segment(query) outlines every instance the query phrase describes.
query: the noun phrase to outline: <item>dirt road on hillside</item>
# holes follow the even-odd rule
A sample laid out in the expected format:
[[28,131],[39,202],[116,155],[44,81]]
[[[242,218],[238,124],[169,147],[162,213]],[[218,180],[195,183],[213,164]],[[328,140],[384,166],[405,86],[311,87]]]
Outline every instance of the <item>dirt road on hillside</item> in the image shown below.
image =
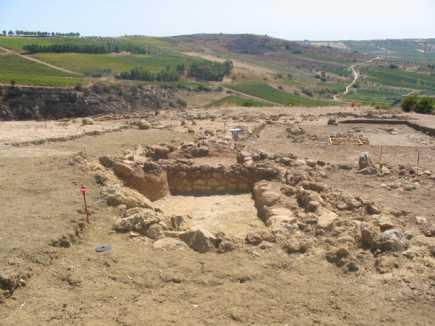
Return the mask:
[[357,68],[358,66],[366,64],[369,64],[376,60],[377,60],[381,57],[375,57],[363,63],[361,63],[355,64],[350,67],[353,73],[354,78],[353,79],[351,83],[348,86],[347,85],[344,93],[340,95],[335,95],[334,98],[335,101],[339,101],[340,100],[339,98],[347,95],[351,92],[350,91],[357,82],[359,79],[361,75],[360,71]]

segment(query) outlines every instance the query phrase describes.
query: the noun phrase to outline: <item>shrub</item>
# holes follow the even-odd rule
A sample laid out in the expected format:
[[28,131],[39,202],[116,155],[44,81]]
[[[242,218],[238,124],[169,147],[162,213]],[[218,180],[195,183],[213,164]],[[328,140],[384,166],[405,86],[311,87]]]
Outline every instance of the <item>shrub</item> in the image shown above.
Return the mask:
[[418,99],[417,96],[407,96],[402,102],[401,107],[403,111],[408,112],[415,110]]
[[417,113],[430,114],[434,109],[434,100],[428,97],[424,97],[419,100],[416,106],[415,110]]

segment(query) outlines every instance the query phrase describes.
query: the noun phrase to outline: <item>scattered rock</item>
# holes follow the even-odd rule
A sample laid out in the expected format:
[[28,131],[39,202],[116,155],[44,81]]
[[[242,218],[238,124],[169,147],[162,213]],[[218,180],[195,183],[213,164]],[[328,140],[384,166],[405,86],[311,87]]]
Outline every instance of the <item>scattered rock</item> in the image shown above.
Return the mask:
[[380,243],[380,249],[384,251],[402,251],[406,250],[409,246],[408,240],[407,239],[403,233],[398,229],[391,229],[386,231],[385,231],[381,234]]
[[347,272],[355,272],[359,270],[359,267],[356,261],[352,256],[350,252],[345,248],[339,248],[339,249],[331,251],[327,253],[326,252],[326,257],[327,261],[337,266],[342,268]]
[[309,249],[310,245],[308,242],[302,240],[298,240],[294,239],[296,240],[290,240],[286,242],[283,246],[283,248],[287,253],[291,254],[295,254],[299,253],[302,254],[306,253]]
[[327,124],[330,125],[337,126],[338,124],[337,119],[334,117],[330,117],[328,120]]
[[318,215],[318,221],[317,223],[320,228],[324,228],[325,229],[330,227],[338,217],[337,214],[327,209],[323,208],[321,208],[320,212]]
[[143,235],[147,234],[148,230],[153,224],[158,224],[161,220],[161,215],[158,213],[150,209],[135,208],[127,211],[126,216],[121,218],[117,219],[113,226],[113,229],[118,232],[126,233],[131,231],[139,233]]
[[145,235],[149,238],[155,240],[161,239],[165,237],[165,229],[162,225],[158,224],[151,224],[147,230]]
[[267,231],[261,231],[257,232],[252,232],[248,233],[245,239],[246,243],[248,244],[257,246],[258,245],[265,241],[270,242],[275,242],[275,238],[273,234]]
[[426,223],[420,227],[422,233],[427,237],[435,237],[435,227],[430,223]]

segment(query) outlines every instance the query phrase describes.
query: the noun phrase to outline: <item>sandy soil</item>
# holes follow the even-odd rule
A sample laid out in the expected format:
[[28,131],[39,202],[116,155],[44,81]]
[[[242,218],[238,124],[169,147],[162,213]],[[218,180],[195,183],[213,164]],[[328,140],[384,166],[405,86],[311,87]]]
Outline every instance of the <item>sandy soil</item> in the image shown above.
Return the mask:
[[213,233],[217,233],[222,232],[233,238],[244,240],[248,233],[267,229],[264,224],[258,217],[251,194],[243,194],[241,195],[203,196],[204,197],[184,196],[166,197],[155,204],[165,212],[171,215],[181,214],[182,215],[190,215],[192,218],[192,226],[205,229]]
[[123,126],[125,126],[125,121],[98,121],[91,125],[82,125],[81,119],[77,119],[67,122],[47,121],[40,122],[30,121],[22,121],[0,122],[0,144],[19,143],[42,140],[65,137],[72,137],[81,135],[92,132],[108,132],[117,130]]
[[[90,161],[102,155],[118,153],[139,145],[189,141],[195,136],[177,127],[144,131],[129,129],[97,136],[86,136],[75,140],[16,148],[3,143],[36,139],[40,138],[39,123],[2,123],[0,129],[0,199],[0,267],[30,268],[33,274],[24,287],[17,290],[12,298],[0,305],[0,325],[205,325],[432,325],[435,318],[435,273],[425,280],[414,270],[402,269],[383,275],[364,270],[356,274],[347,274],[322,258],[318,252],[290,256],[275,245],[265,250],[248,247],[225,254],[199,254],[190,250],[164,251],[153,249],[151,240],[117,234],[112,231],[112,225],[117,213],[102,202],[94,179],[75,163],[77,152],[82,152]],[[247,145],[275,153],[293,153],[299,156],[356,165],[359,153],[366,151],[377,158],[380,143],[384,144],[384,160],[390,164],[414,164],[416,149],[421,151],[423,168],[435,171],[435,149],[431,140],[420,134],[413,141],[413,132],[398,126],[399,137],[385,133],[376,126],[362,127],[376,145],[356,146],[352,145],[334,146],[310,141],[309,145],[292,143],[286,136],[285,125],[275,125],[265,129],[256,140],[250,139]],[[391,177],[368,177],[349,172],[339,171],[331,174],[325,182],[333,186],[378,201],[385,210],[405,210],[411,213],[406,218],[421,215],[435,222],[433,181],[425,181],[413,192],[390,191],[382,187]],[[225,231],[238,234],[264,226],[254,218],[255,211],[249,195],[242,196],[176,197],[166,199],[160,203],[169,211],[190,213],[197,224],[220,228],[215,222],[219,218],[226,222]],[[88,185],[92,222],[78,243],[67,250],[49,246],[50,241],[70,231],[72,222],[83,218],[79,186]],[[260,114],[293,113],[298,119],[309,109],[297,108],[244,109],[227,108],[207,111],[222,118],[250,114],[253,121],[244,125],[254,127]],[[193,129],[222,129],[222,119],[200,121]],[[363,108],[321,108],[308,110],[313,114],[342,111],[363,112]],[[316,128],[314,123],[307,123],[308,132],[321,136],[329,133],[329,129]],[[114,251],[107,254],[96,254],[95,246],[111,243]],[[65,130],[50,122],[49,135],[64,135]],[[163,115],[162,125],[176,124],[178,118]],[[427,256],[427,266],[435,266],[434,259]],[[107,122],[104,127],[114,127],[120,122]]]

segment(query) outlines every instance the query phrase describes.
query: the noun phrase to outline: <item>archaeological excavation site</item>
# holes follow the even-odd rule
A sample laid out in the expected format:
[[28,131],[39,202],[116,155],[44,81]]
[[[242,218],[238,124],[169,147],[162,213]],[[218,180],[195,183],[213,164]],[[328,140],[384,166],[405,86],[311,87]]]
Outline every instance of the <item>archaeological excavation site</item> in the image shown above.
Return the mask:
[[[35,317],[45,325],[62,325],[74,319],[73,325],[214,325],[219,324],[268,325],[314,324],[337,325],[430,325],[434,318],[435,280],[435,215],[434,211],[435,157],[434,119],[393,111],[374,111],[368,108],[339,107],[304,110],[227,108],[202,110],[162,110],[157,116],[154,112],[71,119],[55,122],[8,122],[0,136],[6,154],[2,154],[2,185],[7,186],[2,208],[0,286],[0,314],[8,325],[32,325]],[[80,189],[87,189],[85,207]]]

